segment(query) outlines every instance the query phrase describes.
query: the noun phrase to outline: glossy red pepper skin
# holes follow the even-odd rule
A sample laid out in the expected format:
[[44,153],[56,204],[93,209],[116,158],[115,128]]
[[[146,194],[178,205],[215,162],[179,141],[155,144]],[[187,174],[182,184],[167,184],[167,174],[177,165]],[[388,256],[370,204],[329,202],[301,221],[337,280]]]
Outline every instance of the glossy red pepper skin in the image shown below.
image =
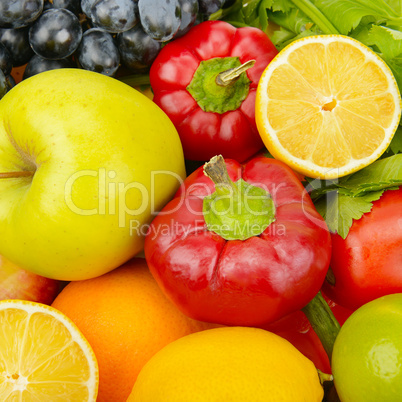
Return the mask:
[[355,309],[372,300],[388,294],[402,292],[402,186],[397,190],[387,190],[378,200],[373,202],[372,210],[365,214],[358,220],[354,221],[345,239],[336,234],[332,234],[333,253],[330,265],[335,278],[335,285],[332,285],[326,280],[322,291],[337,303],[351,309]]
[[[176,127],[182,142],[185,158],[189,160],[198,160],[205,161],[216,155],[221,154],[226,158],[232,158],[241,162],[250,157],[263,148],[263,144],[258,132],[255,121],[255,96],[259,78],[266,67],[278,52],[265,33],[257,28],[249,27],[236,28],[223,21],[206,21],[193,27],[186,35],[171,42],[164,46],[150,68],[150,80],[152,89],[154,93],[154,102],[164,110]],[[241,63],[251,60],[256,60],[256,64],[245,73],[251,81],[248,95],[239,108],[222,114],[203,111],[187,89],[201,61],[206,60],[227,57],[239,57]]]
[[184,182],[173,199],[153,221],[146,236],[144,251],[150,270],[163,291],[186,315],[199,320],[221,324],[253,326],[274,321],[305,306],[321,288],[329,265],[331,250],[330,235],[323,219],[318,213],[300,181],[291,169],[281,162],[271,158],[257,157],[242,165],[233,160],[225,160],[229,176],[233,182],[240,178],[253,185],[262,187],[269,191],[276,207],[276,220],[261,234],[243,241],[237,240],[226,241],[214,232],[207,229],[202,211],[204,197],[215,191],[213,182],[204,175],[202,168],[197,169]]
[[[304,355],[314,363],[315,367],[325,373],[331,374],[331,368],[328,356],[318,336],[312,327],[305,314],[301,311],[296,311],[273,323],[260,326],[260,328],[273,332],[286,339]],[[326,296],[323,295],[336,319],[341,326],[354,311],[345,308],[335,303]]]

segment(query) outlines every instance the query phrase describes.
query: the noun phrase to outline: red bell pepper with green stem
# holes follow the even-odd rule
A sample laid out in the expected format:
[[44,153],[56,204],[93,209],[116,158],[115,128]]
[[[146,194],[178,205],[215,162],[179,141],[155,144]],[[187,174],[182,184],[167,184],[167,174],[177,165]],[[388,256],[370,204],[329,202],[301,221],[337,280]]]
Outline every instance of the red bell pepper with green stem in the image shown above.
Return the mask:
[[342,238],[339,234],[332,234],[333,253],[330,265],[331,269],[323,287],[323,292],[338,304],[351,309],[355,309],[370,301],[388,294],[402,292],[402,187],[396,190],[387,190],[378,200],[374,201],[371,210],[363,215],[360,219],[354,220],[346,237]]
[[150,69],[150,81],[154,96],[154,102],[164,110],[176,127],[181,139],[186,159],[205,161],[220,153],[226,158],[232,158],[241,162],[250,157],[264,147],[258,132],[255,121],[255,96],[259,78],[266,67],[278,52],[266,34],[258,28],[250,27],[235,28],[227,22],[219,21],[206,21],[195,26],[184,36],[166,44],[157,56]]
[[300,181],[291,169],[281,162],[271,158],[261,157],[254,158],[242,165],[235,161],[216,157],[190,175],[183,183],[175,197],[154,219],[146,236],[144,251],[150,270],[163,291],[184,313],[195,319],[222,324],[252,326],[274,321],[305,306],[319,291],[325,278],[330,259],[331,247],[330,235],[323,219],[318,213]]

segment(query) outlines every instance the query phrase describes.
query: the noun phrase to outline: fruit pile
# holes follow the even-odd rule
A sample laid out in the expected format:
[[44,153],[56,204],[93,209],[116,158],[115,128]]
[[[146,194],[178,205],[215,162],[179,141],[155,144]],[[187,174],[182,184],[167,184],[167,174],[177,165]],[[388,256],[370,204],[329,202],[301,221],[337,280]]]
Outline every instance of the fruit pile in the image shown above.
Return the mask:
[[402,392],[402,98],[400,9],[386,0],[321,2],[276,0],[0,0],[0,401],[246,401],[398,401]]

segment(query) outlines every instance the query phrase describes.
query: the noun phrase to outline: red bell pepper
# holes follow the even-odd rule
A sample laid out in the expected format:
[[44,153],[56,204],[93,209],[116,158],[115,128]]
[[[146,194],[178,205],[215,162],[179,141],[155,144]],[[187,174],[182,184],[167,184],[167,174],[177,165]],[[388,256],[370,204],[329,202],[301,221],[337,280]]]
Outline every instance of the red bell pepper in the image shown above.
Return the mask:
[[[296,311],[273,323],[260,326],[260,328],[273,332],[288,340],[294,346],[304,355],[314,363],[315,367],[325,373],[331,373],[330,361],[328,356],[319,337],[314,330],[306,315],[301,311]],[[337,304],[324,295],[323,296],[337,321],[341,327],[345,321],[354,312]]]
[[216,157],[202,167],[193,172],[183,183],[176,195],[154,219],[146,235],[144,251],[150,270],[163,291],[186,315],[199,320],[221,324],[254,326],[276,320],[305,306],[319,291],[325,278],[330,259],[331,249],[330,235],[324,221],[317,211],[299,179],[289,167],[277,160],[264,157],[254,158],[242,165],[235,161]]
[[[150,81],[154,96],[153,100],[170,118],[178,131],[183,145],[185,159],[207,161],[214,155],[221,154],[226,158],[231,158],[242,162],[264,147],[255,123],[255,96],[259,79],[263,71],[278,51],[264,32],[259,29],[251,27],[236,28],[224,21],[205,21],[195,26],[184,36],[166,44],[155,59],[150,70]],[[222,74],[234,68],[240,68],[226,76]]]
[[337,303],[351,309],[355,309],[372,300],[388,294],[402,292],[402,187],[396,190],[387,190],[378,200],[373,202],[372,210],[364,215],[359,219],[354,221],[345,239],[337,234],[332,234],[333,253],[330,265],[331,269],[323,287],[323,292]]

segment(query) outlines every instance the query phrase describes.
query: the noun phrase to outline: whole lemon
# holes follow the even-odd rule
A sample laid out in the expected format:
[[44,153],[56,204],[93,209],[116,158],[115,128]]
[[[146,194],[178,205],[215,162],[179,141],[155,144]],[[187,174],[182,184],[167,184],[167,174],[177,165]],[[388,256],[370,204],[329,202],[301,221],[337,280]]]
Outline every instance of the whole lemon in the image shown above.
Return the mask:
[[258,328],[238,327],[223,327],[211,329],[185,336],[169,344],[154,355],[142,369],[127,401],[144,402],[217,401],[284,402],[304,401],[308,402],[321,401],[323,397],[323,391],[317,371],[312,362],[305,357],[286,340],[270,332]]
[[41,73],[19,83],[0,100],[0,254],[24,269],[46,277],[67,281],[87,279],[101,275],[121,265],[141,250],[147,226],[154,216],[171,198],[185,176],[185,168],[182,147],[177,131],[165,113],[147,97],[133,88],[113,78],[80,69],[58,69]]

